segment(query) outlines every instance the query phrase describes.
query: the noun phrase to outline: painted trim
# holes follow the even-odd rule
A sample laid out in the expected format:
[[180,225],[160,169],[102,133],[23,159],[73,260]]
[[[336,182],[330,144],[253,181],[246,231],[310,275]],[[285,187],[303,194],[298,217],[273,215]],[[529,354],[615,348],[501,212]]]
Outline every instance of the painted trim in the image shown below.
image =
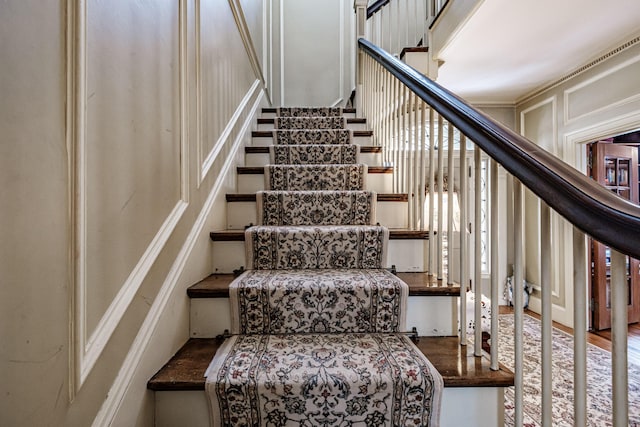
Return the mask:
[[[200,178],[199,186],[208,174],[217,157],[225,146],[225,142],[231,134],[246,108],[250,103],[256,92],[261,90],[262,84],[260,80],[256,79],[236,109],[233,115],[227,123],[225,128],[209,153],[202,163],[200,170]],[[202,145],[200,140],[200,142],[200,148]]]
[[520,112],[520,126],[519,133],[526,137],[526,120],[525,115],[530,112],[540,108],[548,104],[551,104],[552,110],[552,117],[553,121],[552,126],[553,135],[552,148],[552,154],[558,156],[558,139],[557,135],[558,127],[556,118],[557,116],[557,98],[555,95],[548,98],[546,98],[531,106],[525,109]]
[[284,0],[279,0],[279,29],[280,31],[279,36],[280,52],[279,50],[280,62],[280,106],[286,106],[285,97],[285,90],[284,92],[285,85],[284,66],[285,62],[284,37]]
[[615,102],[596,109],[570,118],[569,112],[570,100],[569,98],[571,94],[596,82],[603,79],[608,76],[629,66],[640,61],[640,56],[637,56],[618,65],[610,68],[564,91],[564,125],[569,124],[581,118],[590,116],[599,113],[636,101],[640,99],[640,93],[630,96]]
[[196,149],[197,169],[196,174],[197,186],[198,190],[204,178],[202,172],[202,167],[204,155],[203,150],[203,145],[202,128],[203,124],[202,117],[202,100],[203,96],[201,63],[202,59],[201,50],[201,0],[194,0],[194,4],[195,44],[195,85],[196,111],[195,118],[196,140]]
[[[73,263],[74,276],[72,286],[73,301],[70,315],[73,332],[71,341],[73,360],[70,364],[73,368],[70,374],[73,382],[71,396],[76,394],[92,370],[152,266],[161,252],[188,205],[188,130],[183,128],[187,125],[186,87],[186,64],[180,64],[179,86],[180,92],[180,198],[123,284],[89,337],[88,333],[86,313],[87,238],[86,155],[86,126],[87,118],[86,97],[87,75],[87,0],[79,0],[75,8],[69,5],[74,18],[67,24],[73,26],[73,51],[67,60],[72,60],[73,74],[73,98],[72,117],[74,135],[69,142],[72,144],[73,160],[70,164],[75,197],[72,208],[72,223],[75,227],[73,233],[73,249],[76,254]],[[186,53],[182,51],[186,44],[186,14],[182,13],[185,0],[180,0],[178,37],[180,46],[179,61],[186,60]]]
[[219,193],[224,190],[225,177],[232,169],[236,155],[257,113],[264,93],[262,91],[258,96],[252,107],[245,123],[237,136],[221,170],[219,176],[211,190],[196,220],[172,266],[139,331],[101,408],[91,426],[96,427],[106,427],[111,426],[119,410],[127,391],[130,387],[135,373],[143,359],[144,354],[156,331],[161,317],[165,311],[171,295],[178,285],[179,280],[191,256],[197,241],[203,232],[204,227]]

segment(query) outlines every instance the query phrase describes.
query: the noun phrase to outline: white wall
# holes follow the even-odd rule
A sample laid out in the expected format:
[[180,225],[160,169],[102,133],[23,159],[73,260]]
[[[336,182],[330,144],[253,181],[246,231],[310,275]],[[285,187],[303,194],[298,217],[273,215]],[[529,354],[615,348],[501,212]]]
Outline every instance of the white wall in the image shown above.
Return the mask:
[[[640,128],[640,44],[637,39],[625,47],[616,51],[586,70],[559,83],[551,88],[518,103],[516,110],[518,118],[518,128],[525,136],[584,172],[586,168],[584,144]],[[572,327],[573,304],[572,295],[572,282],[573,256],[571,242],[572,227],[567,222],[556,214],[552,214],[552,239],[554,243],[552,284],[553,288],[554,319]],[[526,198],[526,279],[539,284],[539,261],[537,200],[530,193]],[[532,308],[539,308],[539,299],[532,298]],[[612,51],[618,47],[612,45]]]
[[[241,159],[239,147],[247,143],[258,106],[264,103],[261,78],[263,7],[262,1],[183,0],[146,2],[81,0],[75,2],[16,0],[0,3],[0,92],[3,100],[0,110],[0,266],[1,276],[0,425],[152,425],[152,393],[146,391],[146,382],[188,337],[188,306],[185,288],[211,272],[208,232],[225,224],[224,194],[235,186],[228,173]],[[255,38],[257,47],[246,43]]]
[[273,52],[273,61],[271,65],[273,101],[275,105],[292,106],[300,105],[319,106],[344,106],[352,92],[353,48],[355,41],[352,33],[354,14],[352,0],[324,0],[320,2],[313,0],[270,0],[267,4],[270,8],[273,32],[268,48]]

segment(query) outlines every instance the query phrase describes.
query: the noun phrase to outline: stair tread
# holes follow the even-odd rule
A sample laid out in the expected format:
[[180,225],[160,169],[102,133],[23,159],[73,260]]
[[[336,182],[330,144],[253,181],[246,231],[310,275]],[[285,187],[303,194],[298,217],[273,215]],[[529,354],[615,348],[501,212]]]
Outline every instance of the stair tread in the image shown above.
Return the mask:
[[[251,135],[253,136],[251,137],[272,137],[273,135],[272,130],[259,130],[255,131],[252,131]],[[368,137],[373,135],[373,131],[371,130],[352,130],[352,133],[354,137]]]
[[[268,154],[270,150],[268,146],[246,146],[244,149],[246,154]],[[360,145],[360,153],[382,153],[382,147],[378,146],[364,146]],[[267,135],[270,136],[272,135]]]
[[[377,201],[384,202],[408,202],[408,193],[377,193]],[[227,193],[226,196],[226,202],[256,202],[256,193]]]
[[[357,118],[347,117],[347,124],[365,124],[366,122],[366,118]],[[258,118],[257,121],[258,124],[274,124],[275,122],[275,118]]]
[[[276,113],[277,111],[277,107],[265,107],[261,109],[263,113]],[[353,108],[343,108],[343,113],[355,113],[357,109]]]
[[[490,362],[486,356],[478,357],[466,354],[468,348],[459,346],[457,337],[419,337],[416,345],[427,357],[443,377],[445,387],[506,387],[514,385],[514,375],[510,370],[501,365],[499,371],[491,371]],[[219,338],[191,338],[178,351],[147,383],[147,389],[156,391],[205,390],[205,381],[204,374],[223,340]]]
[[[450,285],[437,280],[432,276],[426,273],[398,273],[397,276],[409,286],[409,296],[460,296],[460,288],[458,284]],[[233,274],[212,274],[199,282],[191,286],[187,290],[187,295],[191,298],[228,298],[229,295],[228,288],[235,277]]]
[[[237,166],[237,173],[241,175],[258,174],[264,174],[264,166]],[[393,166],[368,166],[367,172],[371,174],[389,174],[393,173]],[[310,166],[328,166],[326,165],[307,165]],[[286,166],[285,164],[281,166]]]
[[[430,232],[422,230],[409,230],[393,229],[389,231],[389,240],[408,240],[415,239],[428,240]],[[221,231],[214,231],[210,232],[210,238],[214,241],[244,241],[244,230],[223,230]]]

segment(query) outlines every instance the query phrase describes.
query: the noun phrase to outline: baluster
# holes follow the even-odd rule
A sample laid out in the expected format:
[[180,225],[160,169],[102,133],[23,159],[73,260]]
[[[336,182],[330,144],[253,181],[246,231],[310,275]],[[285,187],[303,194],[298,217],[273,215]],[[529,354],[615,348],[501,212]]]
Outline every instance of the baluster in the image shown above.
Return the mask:
[[400,147],[399,136],[400,129],[399,118],[401,94],[401,84],[397,78],[395,82],[396,90],[396,99],[394,103],[395,110],[394,111],[394,165],[393,173],[394,181],[394,192],[399,193],[400,186],[398,176],[399,162],[400,156],[399,151]]
[[519,427],[523,425],[523,398],[524,394],[523,373],[524,366],[523,359],[524,355],[523,334],[524,299],[520,287],[523,281],[523,194],[521,181],[513,177],[513,200],[514,206],[513,210],[514,222],[514,252],[513,283],[514,319],[514,376],[515,393],[514,404],[515,408],[514,421],[515,427]]
[[420,204],[419,208],[420,222],[420,229],[425,230],[425,212],[424,208],[426,196],[425,192],[426,190],[426,178],[425,174],[426,162],[426,143],[427,139],[426,136],[427,104],[423,101],[421,104],[421,123],[420,136],[421,134],[420,143],[420,182],[418,190],[418,199]]
[[418,229],[419,207],[419,193],[420,177],[419,173],[420,161],[420,137],[421,131],[420,127],[421,121],[421,104],[422,102],[420,98],[416,96],[413,108],[414,108],[414,127],[413,131],[415,138],[415,143],[413,153],[414,186],[410,190],[408,196],[413,202],[412,208],[413,212],[413,221],[411,224],[411,228],[415,230]]
[[467,212],[467,189],[468,177],[466,157],[466,137],[461,134],[460,143],[460,156],[459,163],[460,185],[460,255],[459,259],[460,283],[460,345],[467,346],[466,327],[467,323],[466,310],[466,292],[468,283],[467,246],[467,229],[468,225]]
[[[491,194],[490,201],[491,208],[490,210],[491,226],[490,224],[491,235],[490,239],[491,245],[491,307],[492,313],[491,332],[492,342],[498,342],[499,331],[498,318],[497,314],[499,310],[498,301],[498,290],[499,286],[498,277],[498,265],[499,257],[497,248],[498,240],[499,214],[498,205],[498,164],[494,159],[489,162],[491,166],[490,183]],[[498,345],[491,345],[491,370],[499,370],[498,353]]]
[[627,256],[611,248],[611,281],[610,285],[611,297],[612,369],[612,391],[613,427],[628,427],[628,364],[627,358],[628,345],[627,341],[628,323],[628,305]]
[[474,234],[474,277],[473,281],[475,302],[474,307],[475,328],[474,335],[474,353],[477,357],[482,355],[481,301],[482,295],[482,264],[481,260],[482,254],[481,226],[482,206],[482,190],[481,173],[482,169],[480,148],[476,145],[474,148],[474,224],[473,230]]
[[433,109],[431,107],[429,111],[429,159],[429,244],[428,271],[430,275],[434,274],[433,262],[435,249],[434,218],[434,191],[435,155],[434,121],[435,117]]
[[444,156],[443,152],[444,142],[444,118],[438,114],[438,156],[437,177],[438,184],[437,237],[437,247],[436,251],[437,255],[437,279],[442,281],[443,275],[443,223],[444,219],[443,208],[444,186]]
[[447,198],[447,225],[447,284],[451,285],[453,284],[452,275],[452,257],[453,237],[454,227],[453,216],[455,197],[455,183],[454,160],[455,141],[454,140],[454,128],[451,123],[449,123],[448,130],[448,144],[447,153],[448,157],[447,166],[448,185]]
[[[414,115],[415,111],[414,106],[417,98],[413,92],[409,92],[408,113],[408,130],[409,140],[407,170],[407,180],[408,182],[407,193],[412,194],[414,187],[414,163],[416,142],[414,129],[416,124]],[[413,208],[414,204],[410,202],[407,207],[408,209],[408,222],[409,228],[414,229],[413,225],[414,221]]]
[[587,342],[586,337],[587,307],[587,297],[586,292],[588,283],[586,273],[587,272],[585,235],[575,227],[573,229],[573,249],[574,269],[573,273],[574,281],[574,386],[574,425],[579,426],[583,426],[587,424],[586,417],[587,412],[586,391],[586,378],[587,360],[586,356]]
[[[541,317],[542,339],[542,371],[541,375],[542,397],[542,426],[552,426],[552,304],[551,295],[552,291],[551,284],[551,248],[550,244],[551,238],[550,207],[540,200],[540,224],[541,284]],[[519,291],[521,284],[514,283],[514,293]]]

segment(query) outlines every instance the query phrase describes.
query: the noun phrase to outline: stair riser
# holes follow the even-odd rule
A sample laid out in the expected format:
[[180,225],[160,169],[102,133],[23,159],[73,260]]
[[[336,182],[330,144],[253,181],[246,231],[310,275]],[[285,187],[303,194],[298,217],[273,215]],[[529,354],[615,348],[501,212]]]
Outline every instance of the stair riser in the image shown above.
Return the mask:
[[[347,123],[346,129],[353,130],[369,130],[367,124],[365,123]],[[269,123],[265,124],[261,123],[257,125],[257,130],[260,131],[265,131],[274,130],[274,125],[273,123]]]
[[[257,147],[267,147],[273,145],[273,138],[270,136],[265,137],[259,136],[253,136],[252,139],[252,146]],[[352,143],[364,146],[372,145],[372,140],[371,136],[353,136]]]
[[[445,427],[471,426],[478,427],[492,427],[504,425],[504,417],[502,409],[504,404],[504,389],[500,387],[468,387],[462,388],[450,387],[443,390],[440,426]],[[210,426],[208,405],[205,391],[164,391],[155,393],[156,427],[179,427],[183,426],[198,427],[206,427]]]
[[[245,166],[253,167],[257,167],[264,166],[271,163],[269,154],[261,153],[249,153],[245,155]],[[360,153],[359,156],[360,162],[369,166],[382,166],[382,153]]]
[[[422,272],[426,271],[426,256],[428,252],[428,240],[416,239],[404,239],[400,240],[390,240],[388,244],[387,268],[395,265],[398,272]],[[241,266],[246,267],[245,254],[245,241],[214,241],[212,244],[212,258],[213,272],[216,274],[230,274]]]
[[[457,298],[444,296],[437,297],[409,296],[407,310],[407,330],[416,327],[420,336],[453,336],[457,330]],[[231,328],[229,298],[192,298],[190,312],[190,338],[212,338],[223,333]]]
[[[377,202],[376,207],[376,222],[391,229],[408,229],[408,202],[384,202]],[[256,214],[256,202],[227,202],[227,229],[232,230],[241,230],[250,224],[258,225]]]
[[[265,190],[265,179],[263,174],[239,174],[237,177],[237,192],[250,194],[259,191]],[[368,173],[366,177],[366,189],[380,193],[392,193],[392,173]]]

